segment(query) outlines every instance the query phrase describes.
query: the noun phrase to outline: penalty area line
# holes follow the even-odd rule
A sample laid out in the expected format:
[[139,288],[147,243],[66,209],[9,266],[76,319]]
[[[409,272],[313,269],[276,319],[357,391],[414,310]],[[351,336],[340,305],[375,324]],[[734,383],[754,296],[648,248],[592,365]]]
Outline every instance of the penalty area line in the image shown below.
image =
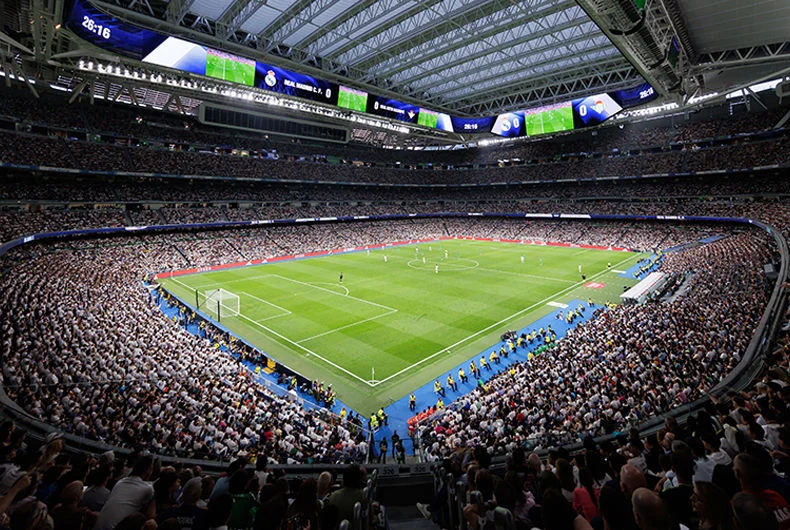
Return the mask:
[[369,386],[373,386],[366,380],[360,377],[339,365],[329,360],[283,335],[247,317],[241,313],[238,313],[240,317],[259,327],[269,333],[313,356],[359,381],[368,385]]
[[[376,385],[371,385],[369,381],[362,378],[343,367],[331,361],[277,332],[271,329],[239,312],[238,317],[243,319],[264,330],[268,333],[319,359],[329,365],[339,370],[345,374],[371,387]],[[170,278],[174,281],[187,289],[194,290],[194,289],[174,278]]]
[[312,340],[318,338],[358,325],[377,319],[388,316],[397,312],[398,312],[397,308],[392,310],[360,321],[355,322],[309,337],[297,341],[298,345]]

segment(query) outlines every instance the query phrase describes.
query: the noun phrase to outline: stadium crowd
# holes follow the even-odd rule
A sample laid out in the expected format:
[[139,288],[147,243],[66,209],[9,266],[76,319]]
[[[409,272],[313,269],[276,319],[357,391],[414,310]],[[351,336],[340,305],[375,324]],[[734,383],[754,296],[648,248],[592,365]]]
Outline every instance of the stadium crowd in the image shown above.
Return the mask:
[[201,467],[177,462],[168,466],[150,454],[135,452],[126,455],[112,451],[91,455],[67,450],[61,435],[53,432],[40,443],[28,437],[26,431],[11,421],[4,421],[0,426],[0,528],[15,530],[183,530],[243,530],[336,530],[341,520],[354,520],[353,505],[359,501],[369,507],[371,519],[380,511],[377,503],[362,488],[374,482],[359,465],[350,465],[343,470],[341,485],[333,472],[323,471],[317,479],[289,476],[281,469],[271,469],[264,458],[252,462],[246,457],[235,458],[220,475],[208,474]]
[[201,124],[191,116],[168,113],[103,102],[92,104],[64,104],[63,94],[46,94],[35,100],[26,89],[10,89],[3,86],[0,90],[4,103],[0,116],[15,124],[29,125],[38,130],[44,128],[59,136],[84,138],[86,134],[99,135],[105,142],[132,145],[147,144],[203,151],[242,149],[252,153],[277,152],[283,157],[294,159],[300,158],[331,157],[361,161],[369,165],[439,165],[452,166],[496,163],[501,160],[550,160],[565,154],[617,153],[648,148],[668,148],[679,143],[692,143],[715,138],[720,139],[771,129],[787,110],[781,106],[762,112],[731,113],[727,105],[705,109],[702,113],[637,123],[623,123],[586,131],[577,131],[553,137],[491,146],[484,149],[440,150],[405,150],[381,149],[358,143],[345,145],[339,155],[336,147],[239,131],[223,130]]
[[761,167],[788,162],[787,136],[782,133],[770,139],[733,139],[722,145],[696,146],[666,151],[610,154],[604,157],[572,157],[558,161],[550,161],[498,168],[437,170],[433,169],[400,169],[279,160],[209,152],[183,151],[141,146],[127,146],[15,133],[0,132],[0,161],[9,164],[70,168],[103,172],[146,172],[159,174],[225,176],[255,179],[365,183],[386,182],[406,184],[449,184],[491,182],[551,181],[570,178],[589,178]]
[[[246,244],[239,243],[243,236],[230,232],[187,236],[178,233],[139,237],[121,242],[74,242],[14,251],[3,260],[15,273],[2,276],[2,289],[9,294],[2,319],[4,374],[8,394],[35,416],[66,431],[113,445],[141,446],[163,454],[227,458],[242,450],[252,453],[265,453],[278,462],[333,461],[365,458],[366,440],[328,418],[320,417],[252,383],[245,371],[229,356],[216,349],[216,342],[187,335],[162,315],[140,281],[144,274],[189,266],[202,266],[251,258],[444,235],[449,228],[467,235],[490,236],[512,232],[515,220],[477,226],[474,220],[454,220],[450,227],[439,219],[393,223],[359,223],[339,226],[275,227],[248,236]],[[720,276],[743,290],[744,300],[754,303],[748,315],[737,314],[742,325],[736,335],[727,337],[721,348],[729,352],[741,345],[741,335],[748,336],[762,299],[749,275],[746,283]],[[760,245],[734,244],[749,237],[735,235],[717,246],[741,253],[742,259],[721,263],[720,275],[761,264],[766,252]],[[597,325],[610,330],[610,320],[622,314],[623,339],[645,319],[659,318],[651,313],[641,315],[620,309],[603,315]],[[657,399],[646,408],[616,415],[611,420],[620,423],[663,410],[673,402]],[[670,247],[719,230],[676,231],[678,239],[663,238],[662,243]],[[680,368],[669,368],[681,389],[699,383],[693,372],[684,376]],[[692,333],[690,320],[681,319],[676,322],[659,322],[681,336]],[[565,423],[545,417],[546,424],[536,426],[535,435],[550,434]],[[710,314],[698,315],[727,329],[726,322],[717,321],[721,308],[710,299]],[[583,417],[587,405],[579,398],[566,405]],[[623,226],[613,225],[603,244],[623,235]],[[556,230],[545,221],[534,223],[538,232],[549,235]],[[732,362],[726,361],[710,374],[713,381],[726,372]],[[577,427],[598,431],[602,416]],[[583,223],[563,224],[562,238],[573,225],[580,234],[586,230]],[[607,333],[596,335],[594,323],[588,328],[597,342],[611,340]],[[702,270],[695,275],[701,293],[706,275]],[[691,312],[697,301],[694,297],[688,303]]]
[[[470,527],[488,526],[495,505],[510,508],[520,528],[642,530],[790,528],[790,486],[773,471],[786,472],[790,461],[788,339],[783,337],[773,357],[769,376],[749,392],[733,394],[681,425],[669,420],[663,430],[642,440],[633,432],[596,447],[590,436],[627,431],[630,426],[701,398],[737,364],[765,307],[768,286],[761,266],[773,258],[771,242],[756,230],[640,223],[596,224],[580,221],[451,218],[178,232],[27,245],[0,257],[0,288],[6,294],[0,318],[4,389],[28,413],[62,431],[108,445],[167,455],[235,461],[216,485],[197,468],[161,468],[150,456],[124,462],[108,452],[97,458],[63,454],[60,436],[53,432],[42,448],[28,447],[23,433],[8,422],[0,426],[0,522],[11,528],[153,528],[180,528],[168,516],[200,518],[194,527],[244,528],[334,530],[365,480],[358,467],[351,467],[335,513],[321,509],[331,477],[290,489],[287,480],[265,470],[267,463],[362,462],[372,453],[366,437],[356,426],[324,411],[314,412],[257,384],[232,355],[239,346],[219,335],[191,336],[162,313],[141,278],[152,272],[399,240],[455,235],[616,246],[647,250],[685,245],[713,235],[725,236],[717,242],[666,255],[661,269],[682,277],[683,290],[668,299],[640,306],[620,306],[601,313],[540,355],[522,361],[454,401],[419,430],[429,455],[482,495],[483,503],[462,500]],[[760,196],[787,193],[787,179],[764,174],[746,179],[649,180],[636,182],[519,186],[487,190],[382,189],[365,187],[117,178],[75,180],[14,175],[0,191],[0,241],[43,231],[76,228],[366,214],[486,210],[545,213],[701,214],[762,219],[788,233],[790,209],[780,201]],[[89,169],[261,177],[274,179],[457,183],[617,175],[746,167],[787,162],[787,136],[701,142],[701,138],[765,130],[777,117],[768,113],[737,120],[644,130],[630,137],[614,128],[600,129],[599,157],[562,155],[585,150],[587,138],[569,136],[507,149],[507,154],[537,161],[527,166],[450,171],[350,167],[91,142],[0,132],[0,162]],[[141,123],[131,112],[97,121],[95,131],[119,131],[134,121],[142,137],[212,144],[228,137],[184,125],[180,118],[162,117],[160,123]],[[80,105],[44,118],[20,96],[3,109],[8,116],[83,131],[97,113]],[[555,447],[545,465],[522,450],[561,445],[585,439],[585,452],[572,456]],[[102,208],[39,208],[38,200],[110,202]],[[508,455],[508,472],[502,481],[487,471],[491,454]],[[114,202],[160,201],[156,209],[122,208]],[[240,468],[239,455],[259,462],[255,476]],[[247,209],[215,203],[219,200],[256,202]],[[625,137],[640,147],[664,146],[625,152]],[[421,510],[441,514],[436,500]]]
[[637,424],[701,397],[738,363],[767,299],[762,266],[770,257],[766,243],[752,234],[739,234],[711,244],[667,255],[662,270],[669,272],[694,272],[684,296],[672,301],[638,305],[621,305],[570,331],[567,337],[545,353],[519,363],[447,406],[445,413],[431,424],[423,427],[429,453],[438,458],[463,445],[483,445],[501,453],[525,443],[544,448],[554,444],[565,444],[580,440],[579,436],[609,434],[630,424]]
[[[513,517],[515,529],[576,530],[600,529],[615,530],[777,530],[789,527],[790,491],[787,475],[790,455],[790,337],[785,331],[770,356],[768,373],[747,391],[730,391],[725,399],[712,401],[682,424],[669,417],[657,431],[641,436],[635,429],[620,431],[614,439],[597,444],[589,435],[583,439],[583,447],[572,453],[562,446],[550,447],[546,461],[517,444],[506,450],[504,474],[490,470],[493,446],[483,444],[459,447],[444,454],[441,463],[442,479],[433,499],[417,506],[424,516],[433,518],[441,527],[457,527],[459,517],[449,512],[458,505],[468,528],[493,528],[502,514],[496,511],[506,509]],[[728,361],[701,356],[699,360],[708,365]]]

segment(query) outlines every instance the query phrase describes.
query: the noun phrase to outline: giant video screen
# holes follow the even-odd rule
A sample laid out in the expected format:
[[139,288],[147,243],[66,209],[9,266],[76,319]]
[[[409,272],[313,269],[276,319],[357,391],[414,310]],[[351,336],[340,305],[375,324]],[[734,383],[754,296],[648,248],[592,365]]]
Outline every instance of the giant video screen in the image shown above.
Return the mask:
[[169,37],[149,52],[142,58],[143,62],[171,68],[191,73],[210,77],[248,86],[255,86],[256,61],[173,37]]
[[573,110],[571,102],[562,103],[526,110],[524,115],[525,125],[525,129],[527,136],[533,136],[550,133],[566,131],[574,129],[574,123]]
[[74,0],[67,8],[66,26],[81,38],[111,52],[152,64],[191,73],[332,105],[342,108],[459,134],[493,134],[505,137],[534,136],[599,125],[621,110],[646,103],[660,96],[647,82],[629,89],[591,96],[540,108],[513,111],[496,116],[472,117],[458,117],[438,112],[309,76],[177,38],[134,26],[104,13],[91,4],[88,0]]
[[420,109],[418,106],[398,101],[398,100],[372,95],[368,96],[366,112],[378,116],[411,123],[417,123]]

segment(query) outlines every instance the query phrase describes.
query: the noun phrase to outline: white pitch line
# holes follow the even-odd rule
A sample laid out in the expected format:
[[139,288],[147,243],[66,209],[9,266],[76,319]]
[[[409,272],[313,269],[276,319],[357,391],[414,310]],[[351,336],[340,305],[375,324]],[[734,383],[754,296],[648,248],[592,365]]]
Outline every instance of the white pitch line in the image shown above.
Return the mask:
[[[359,381],[373,387],[367,380],[363,379],[339,365],[333,362],[292,340],[284,336],[239,312],[238,317],[242,318],[259,327],[271,334],[306,352],[307,353],[314,356],[337,369]],[[191,290],[194,289],[174,278],[170,278],[175,282]]]
[[349,289],[346,286],[329,282],[314,282],[310,285],[327,285],[336,286],[341,288],[345,290],[345,294],[341,295],[344,296],[348,296],[350,293]]
[[291,311],[265,300],[258,297],[245,292],[240,292],[240,293],[257,300],[261,302],[276,308],[283,312],[287,315],[288,314],[292,314],[292,312]]
[[310,354],[357,380],[369,385],[370,386],[369,382],[363,379],[339,365],[327,359],[311,350],[288,338],[240,313],[239,312],[239,317],[243,318],[253,324],[263,329],[269,333]]
[[573,280],[566,280],[558,278],[537,275],[525,273],[521,273],[510,271],[506,271],[495,269],[482,268],[478,268],[477,270],[496,273],[507,274],[522,277],[534,278],[539,279],[550,281],[561,282],[570,284],[575,283]]
[[[376,385],[380,384],[400,375],[453,348],[500,325],[513,319],[518,316],[550,301],[554,298],[558,297],[608,272],[608,270],[604,270],[588,279],[581,281],[530,306],[461,340],[443,349],[432,354],[386,378],[378,381]],[[639,256],[632,256],[616,264],[618,266],[629,261],[637,258]]]
[[388,311],[397,311],[397,309],[393,308],[380,304],[359,298],[349,295],[343,295],[337,292],[305,282],[281,276],[275,274],[271,276],[288,281],[303,285],[329,293],[337,296],[341,296],[345,298],[352,299],[364,303],[372,305],[379,307]]
[[395,313],[399,310],[393,310],[388,312],[343,326],[306,338],[298,341],[299,344],[321,337],[367,322],[387,316]]

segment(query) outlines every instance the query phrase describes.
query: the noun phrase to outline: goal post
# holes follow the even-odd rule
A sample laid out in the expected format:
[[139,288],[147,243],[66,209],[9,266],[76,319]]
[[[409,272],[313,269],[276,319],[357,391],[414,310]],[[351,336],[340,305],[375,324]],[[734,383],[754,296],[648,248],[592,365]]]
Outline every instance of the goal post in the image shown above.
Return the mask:
[[219,321],[223,316],[238,316],[240,312],[240,296],[221,288],[204,291],[196,290],[197,309],[215,318]]

